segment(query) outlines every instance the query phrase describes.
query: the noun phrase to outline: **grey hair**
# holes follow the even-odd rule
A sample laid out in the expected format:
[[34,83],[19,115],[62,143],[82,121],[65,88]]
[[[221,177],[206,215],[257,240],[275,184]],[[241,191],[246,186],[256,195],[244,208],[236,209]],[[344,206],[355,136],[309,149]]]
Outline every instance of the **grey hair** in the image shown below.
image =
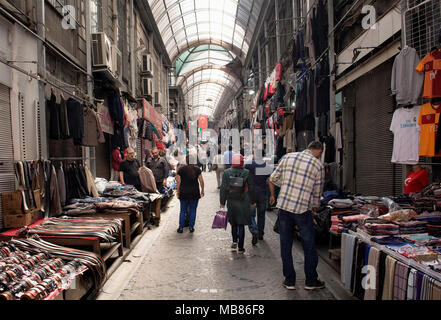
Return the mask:
[[308,149],[313,150],[322,150],[322,151],[324,150],[323,145],[320,141],[315,141],[311,142],[308,146]]

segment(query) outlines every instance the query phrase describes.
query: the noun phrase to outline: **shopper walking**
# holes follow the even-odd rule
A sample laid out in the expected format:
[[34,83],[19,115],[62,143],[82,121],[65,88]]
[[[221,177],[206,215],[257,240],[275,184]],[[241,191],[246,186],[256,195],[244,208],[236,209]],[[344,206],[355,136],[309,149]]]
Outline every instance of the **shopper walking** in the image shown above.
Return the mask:
[[157,148],[153,148],[151,152],[152,157],[147,160],[146,165],[147,168],[151,169],[155,177],[157,188],[160,193],[166,185],[166,181],[168,176],[168,165],[165,159],[161,157],[160,158],[159,151]]
[[283,264],[283,274],[285,278],[283,284],[286,289],[294,290],[296,283],[296,275],[293,263],[292,250],[294,235],[294,226],[297,225],[300,231],[300,235],[304,253],[305,260],[304,271],[306,276],[305,289],[310,290],[324,288],[326,284],[319,280],[316,270],[318,263],[318,257],[315,247],[313,221],[312,211],[316,211],[319,206],[324,184],[324,166],[319,160],[323,151],[323,145],[319,142],[312,142],[304,152],[290,153],[282,158],[278,166],[269,179],[269,187],[271,195],[270,200],[271,205],[275,204],[274,185],[281,187],[277,202],[281,250],[281,256]]
[[[256,245],[259,240],[263,240],[265,224],[266,204],[267,196],[268,178],[272,172],[270,167],[263,161],[263,150],[258,149],[253,153],[253,157],[250,163],[245,165],[245,169],[249,170],[250,178],[254,186],[256,204],[256,208],[251,208],[251,217],[252,223],[249,227],[249,230],[252,234],[252,244]],[[256,221],[256,210],[257,212],[257,224]]]
[[228,169],[232,167],[232,159],[234,152],[233,153],[233,148],[230,144],[229,149],[229,150],[224,153],[223,158],[223,162],[225,166],[225,169]]
[[[179,169],[176,177],[177,185],[177,197],[180,201],[180,215],[178,233],[183,233],[183,230],[187,213],[188,210],[190,215],[189,229],[192,234],[195,230],[194,227],[195,225],[197,209],[199,200],[204,196],[204,182],[200,168],[191,164],[189,164]],[[187,156],[187,163],[189,163],[189,156]]]
[[227,203],[228,216],[228,220],[232,228],[232,233],[233,243],[231,247],[233,249],[238,249],[239,253],[244,253],[245,251],[244,245],[245,235],[245,225],[251,225],[251,216],[250,214],[251,206],[255,207],[256,205],[254,187],[249,177],[249,171],[244,168],[244,158],[239,154],[232,157],[232,168],[225,170],[220,191],[220,207],[224,208]]
[[135,157],[135,151],[131,148],[127,148],[127,156],[126,160],[125,160],[120,163],[120,182],[123,184],[133,185],[137,190],[142,191],[140,179],[139,174],[140,163]]
[[221,149],[219,146],[218,153],[218,154],[214,156],[213,161],[213,169],[216,173],[217,183],[217,188],[220,189],[222,180],[222,177],[225,170],[225,166],[223,162],[223,156],[221,150]]

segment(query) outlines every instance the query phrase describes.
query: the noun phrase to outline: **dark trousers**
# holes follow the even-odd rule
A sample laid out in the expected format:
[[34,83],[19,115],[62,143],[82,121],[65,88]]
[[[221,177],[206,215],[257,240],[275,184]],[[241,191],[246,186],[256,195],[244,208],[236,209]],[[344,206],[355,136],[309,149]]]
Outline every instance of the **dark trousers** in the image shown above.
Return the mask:
[[233,241],[234,243],[238,243],[238,247],[239,249],[243,249],[244,248],[245,230],[245,226],[243,225],[232,225],[232,233]]
[[302,214],[297,214],[289,212],[283,210],[279,210],[279,226],[281,250],[281,256],[283,264],[283,275],[285,276],[286,282],[290,285],[295,285],[296,281],[296,275],[293,262],[292,249],[294,237],[294,226],[297,225],[300,231],[301,242],[304,250],[304,270],[306,278],[306,285],[310,284],[318,278],[316,270],[318,263],[318,256],[315,247],[314,233],[312,212],[308,211]]
[[[265,221],[266,209],[266,195],[260,194],[259,195],[256,199],[256,208],[251,208],[252,223],[249,227],[249,229],[251,233],[258,232],[260,237],[264,236]],[[257,212],[257,224],[255,219],[256,215],[256,210]]]

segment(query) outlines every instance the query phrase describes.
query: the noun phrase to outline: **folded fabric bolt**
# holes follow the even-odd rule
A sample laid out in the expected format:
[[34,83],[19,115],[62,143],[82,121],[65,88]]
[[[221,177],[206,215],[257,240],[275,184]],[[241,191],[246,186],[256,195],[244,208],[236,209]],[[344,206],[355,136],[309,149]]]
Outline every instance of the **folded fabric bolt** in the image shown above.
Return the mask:
[[411,242],[401,237],[389,236],[385,237],[373,237],[372,236],[371,241],[378,243],[382,245],[398,245],[407,244]]
[[349,199],[334,199],[330,201],[329,200],[328,205],[332,206],[336,208],[348,208],[352,207],[353,203],[353,201]]
[[368,216],[363,214],[359,214],[359,215],[350,216],[344,217],[342,218],[344,222],[349,222],[358,221],[363,219],[368,218]]
[[384,215],[380,216],[379,219],[387,221],[391,221],[398,222],[402,221],[406,222],[410,220],[418,214],[413,210],[408,209],[406,210],[400,210],[394,211]]

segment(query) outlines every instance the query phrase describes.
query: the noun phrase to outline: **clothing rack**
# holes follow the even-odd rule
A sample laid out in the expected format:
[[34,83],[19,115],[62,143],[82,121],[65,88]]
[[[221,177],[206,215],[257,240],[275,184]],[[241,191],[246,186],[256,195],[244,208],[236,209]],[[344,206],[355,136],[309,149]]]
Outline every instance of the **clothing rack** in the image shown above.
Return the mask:
[[97,158],[93,157],[84,157],[86,158],[78,157],[61,157],[59,158],[50,158],[49,160],[57,161],[70,160],[94,160]]

